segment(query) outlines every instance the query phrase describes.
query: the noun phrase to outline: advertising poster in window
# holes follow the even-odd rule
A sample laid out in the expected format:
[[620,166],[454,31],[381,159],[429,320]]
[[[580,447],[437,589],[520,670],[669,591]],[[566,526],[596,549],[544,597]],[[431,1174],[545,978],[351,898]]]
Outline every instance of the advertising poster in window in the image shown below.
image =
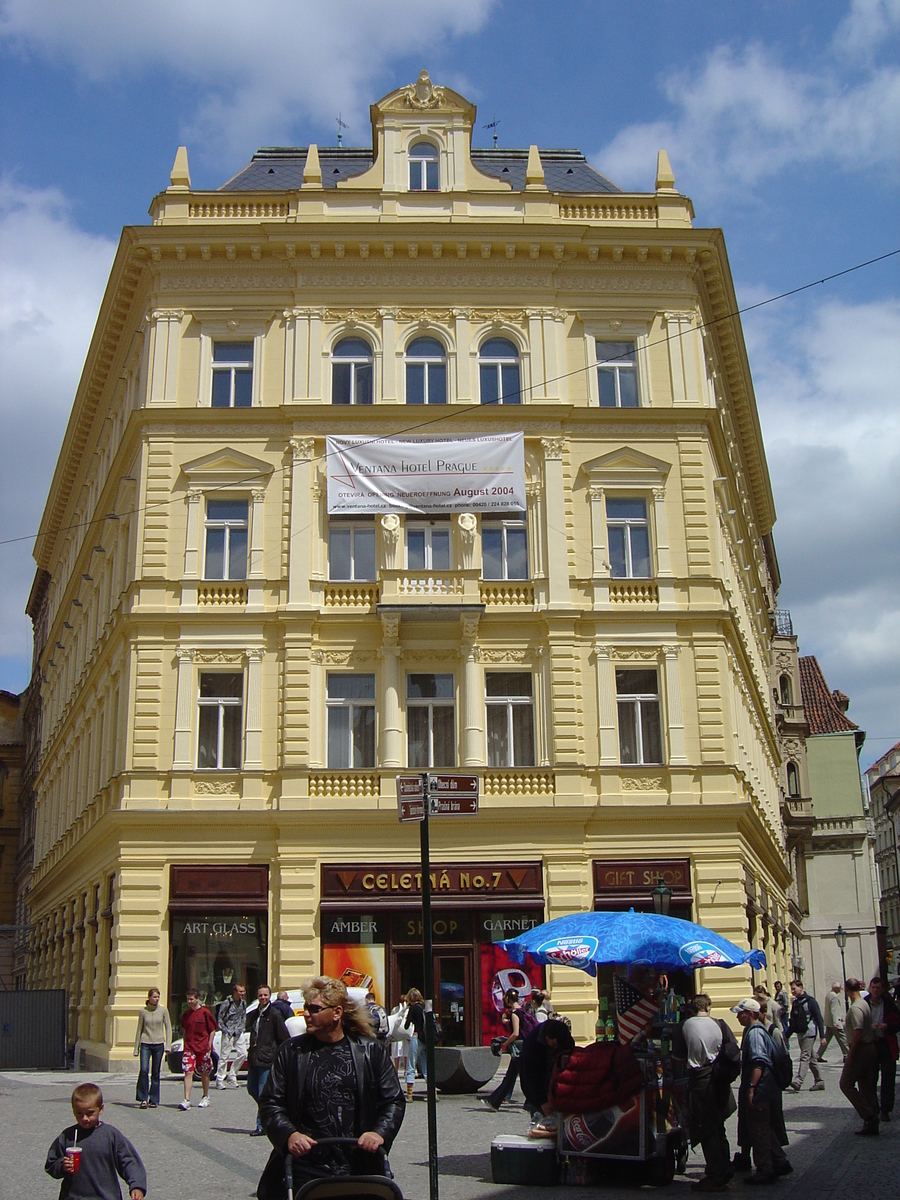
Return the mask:
[[482,943],[480,947],[481,987],[481,1036],[483,1045],[489,1045],[492,1037],[507,1035],[500,1021],[500,1015],[503,1010],[503,996],[510,987],[519,990],[521,1001],[527,999],[533,987],[544,987],[543,967],[530,963],[524,967],[514,962],[497,943]]
[[526,511],[523,433],[441,439],[360,438],[326,437],[327,479],[327,513],[405,512],[423,514],[442,512],[489,511]]
[[385,977],[385,949],[383,944],[331,944],[322,947],[322,970],[324,975],[342,980],[347,987],[361,987],[374,992],[378,1003],[384,1005],[386,996]]

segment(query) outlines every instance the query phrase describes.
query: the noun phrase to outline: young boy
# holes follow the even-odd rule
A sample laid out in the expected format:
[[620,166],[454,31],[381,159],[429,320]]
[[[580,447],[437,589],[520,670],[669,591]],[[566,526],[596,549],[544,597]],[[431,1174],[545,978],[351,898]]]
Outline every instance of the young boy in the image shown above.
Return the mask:
[[[102,1093],[95,1084],[87,1083],[75,1087],[71,1099],[76,1125],[65,1128],[49,1151],[44,1170],[54,1178],[61,1179],[60,1200],[122,1200],[118,1176],[126,1181],[130,1191],[130,1200],[143,1200],[147,1190],[146,1171],[140,1158],[130,1141],[114,1127],[99,1120],[104,1107]],[[67,1153],[74,1146],[81,1155]]]
[[209,1081],[212,1068],[212,1047],[218,1024],[210,1009],[200,1003],[199,991],[190,987],[186,994],[188,1007],[182,1014],[181,1021],[184,1037],[182,1059],[184,1090],[184,1098],[179,1107],[185,1111],[191,1108],[190,1098],[195,1071],[200,1074],[203,1094],[198,1106],[204,1108],[209,1106]]

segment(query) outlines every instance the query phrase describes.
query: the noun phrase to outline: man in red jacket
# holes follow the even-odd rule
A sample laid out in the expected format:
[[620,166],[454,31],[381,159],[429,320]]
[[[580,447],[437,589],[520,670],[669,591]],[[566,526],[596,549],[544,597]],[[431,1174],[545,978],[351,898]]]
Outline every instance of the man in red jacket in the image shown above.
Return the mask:
[[877,976],[870,979],[870,993],[865,997],[871,1010],[878,1072],[880,1079],[880,1120],[887,1123],[894,1106],[896,1073],[898,1054],[898,1032],[900,1028],[900,1010],[887,991],[881,978]]
[[182,1014],[181,1021],[184,1037],[182,1057],[182,1067],[184,1074],[184,1098],[179,1107],[185,1111],[191,1108],[190,1098],[195,1071],[200,1074],[203,1094],[198,1107],[205,1108],[209,1106],[209,1080],[212,1069],[212,1052],[213,1040],[218,1028],[217,1022],[210,1009],[200,1003],[200,995],[196,989],[190,988],[186,994],[188,1007]]

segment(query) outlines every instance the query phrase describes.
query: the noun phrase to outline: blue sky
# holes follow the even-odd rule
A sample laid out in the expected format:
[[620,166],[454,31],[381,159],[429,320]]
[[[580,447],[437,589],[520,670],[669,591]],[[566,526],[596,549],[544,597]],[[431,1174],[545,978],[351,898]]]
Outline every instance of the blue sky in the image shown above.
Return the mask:
[[[176,147],[187,143],[194,187],[216,187],[246,163],[260,144],[334,144],[338,111],[350,127],[344,144],[369,144],[368,104],[428,68],[434,80],[454,87],[479,105],[476,144],[490,145],[486,122],[498,118],[501,146],[576,146],[622,187],[652,190],[657,148],[668,149],[679,189],[693,197],[698,225],[723,226],[739,300],[746,305],[900,247],[900,0],[815,0],[579,2],[562,5],[521,0],[256,0],[160,0],[142,7],[113,0],[0,0],[0,537],[32,534],[37,525],[120,228],[145,221],[150,198],[166,186]],[[745,327],[778,511],[775,535],[783,579],[780,606],[791,608],[803,653],[816,653],[830,685],[851,696],[850,716],[867,731],[864,766],[900,738],[900,261],[900,256],[746,316]],[[33,572],[29,541],[0,547],[0,687],[19,691],[30,669],[29,624],[23,613]]]

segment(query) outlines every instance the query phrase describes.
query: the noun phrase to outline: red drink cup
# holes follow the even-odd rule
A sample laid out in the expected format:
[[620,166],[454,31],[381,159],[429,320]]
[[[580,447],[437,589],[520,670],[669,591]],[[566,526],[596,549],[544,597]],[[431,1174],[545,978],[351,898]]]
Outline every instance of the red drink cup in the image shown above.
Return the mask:
[[81,1147],[75,1146],[67,1147],[66,1154],[72,1157],[73,1163],[73,1173],[78,1173],[80,1169],[80,1163],[82,1151]]

